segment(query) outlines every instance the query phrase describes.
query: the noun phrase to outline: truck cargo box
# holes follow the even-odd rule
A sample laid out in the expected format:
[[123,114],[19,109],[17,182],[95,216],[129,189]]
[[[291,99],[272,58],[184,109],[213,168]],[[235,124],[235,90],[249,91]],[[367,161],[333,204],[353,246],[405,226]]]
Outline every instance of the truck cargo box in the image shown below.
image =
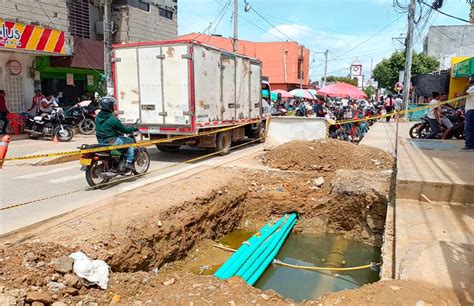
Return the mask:
[[140,129],[151,134],[195,134],[204,129],[233,125],[248,122],[258,121],[262,120],[261,103],[261,62],[256,59],[231,53],[193,41],[167,41],[163,42],[153,42],[113,45],[113,71],[115,94],[118,101],[118,109],[119,119],[126,123],[133,123],[139,118],[141,122]]

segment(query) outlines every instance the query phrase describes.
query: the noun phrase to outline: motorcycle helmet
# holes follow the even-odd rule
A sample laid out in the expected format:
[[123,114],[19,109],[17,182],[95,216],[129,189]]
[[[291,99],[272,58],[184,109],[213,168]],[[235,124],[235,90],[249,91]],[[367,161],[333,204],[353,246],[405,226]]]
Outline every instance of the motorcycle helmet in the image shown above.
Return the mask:
[[101,111],[112,112],[114,112],[114,107],[116,103],[117,102],[115,98],[111,96],[104,96],[106,97],[102,97],[99,101],[99,107]]

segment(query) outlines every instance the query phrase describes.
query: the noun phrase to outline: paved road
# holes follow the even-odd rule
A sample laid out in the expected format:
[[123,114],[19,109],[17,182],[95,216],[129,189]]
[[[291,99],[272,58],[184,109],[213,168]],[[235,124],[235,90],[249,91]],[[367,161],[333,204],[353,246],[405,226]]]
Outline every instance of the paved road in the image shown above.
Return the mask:
[[[261,145],[252,144],[233,151],[227,156],[216,156],[193,163],[183,163],[184,161],[207,154],[202,150],[185,148],[176,153],[163,153],[154,148],[149,148],[150,155],[152,160],[150,168],[151,173],[143,177],[131,179],[101,190],[83,190],[69,194],[2,211],[0,211],[0,235],[47,219],[96,202],[104,199],[139,187],[204,165],[213,166],[226,163],[254,153],[262,149]],[[57,165],[45,166],[35,166],[23,164],[6,165],[0,173],[0,207],[5,207],[46,197],[87,188],[84,172],[80,171],[80,164],[76,161]],[[32,140],[25,140],[26,143]]]

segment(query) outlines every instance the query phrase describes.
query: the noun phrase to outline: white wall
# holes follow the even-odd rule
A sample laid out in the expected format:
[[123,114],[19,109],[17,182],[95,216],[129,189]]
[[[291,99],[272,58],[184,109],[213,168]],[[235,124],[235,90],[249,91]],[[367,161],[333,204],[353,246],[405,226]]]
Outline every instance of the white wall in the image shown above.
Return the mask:
[[312,140],[323,139],[327,137],[327,126],[325,118],[314,118],[300,117],[272,117],[270,122],[268,134],[268,142],[269,146],[278,145],[294,140]]
[[[28,54],[15,52],[0,51],[0,89],[7,91],[7,106],[9,106],[9,100],[7,88],[7,78],[9,75],[7,71],[6,64],[9,60],[16,60],[20,62],[22,66],[22,73],[18,76],[22,76],[23,82],[23,107],[20,111],[24,111],[31,106],[32,98],[34,94],[34,80],[29,77],[29,68],[33,66],[35,55]],[[13,112],[19,111],[18,109],[9,109]],[[39,76],[36,77],[39,79]]]

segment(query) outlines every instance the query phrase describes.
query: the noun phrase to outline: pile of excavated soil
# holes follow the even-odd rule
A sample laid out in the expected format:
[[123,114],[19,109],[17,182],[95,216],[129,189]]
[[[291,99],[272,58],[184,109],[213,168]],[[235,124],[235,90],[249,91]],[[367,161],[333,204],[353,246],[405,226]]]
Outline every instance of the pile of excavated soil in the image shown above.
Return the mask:
[[318,171],[327,172],[334,171],[338,169],[365,170],[387,170],[393,168],[394,160],[392,156],[383,150],[363,145],[356,145],[348,142],[332,139],[326,139],[314,141],[303,141],[297,140],[286,143],[275,148],[268,152],[264,159],[270,167],[285,170],[310,171]]
[[359,288],[350,290],[345,290],[333,293],[328,293],[322,296],[317,302],[320,305],[461,305],[454,292],[446,289],[437,287],[427,283],[419,281],[397,280],[389,280],[387,281],[381,281],[371,284],[365,285]]

